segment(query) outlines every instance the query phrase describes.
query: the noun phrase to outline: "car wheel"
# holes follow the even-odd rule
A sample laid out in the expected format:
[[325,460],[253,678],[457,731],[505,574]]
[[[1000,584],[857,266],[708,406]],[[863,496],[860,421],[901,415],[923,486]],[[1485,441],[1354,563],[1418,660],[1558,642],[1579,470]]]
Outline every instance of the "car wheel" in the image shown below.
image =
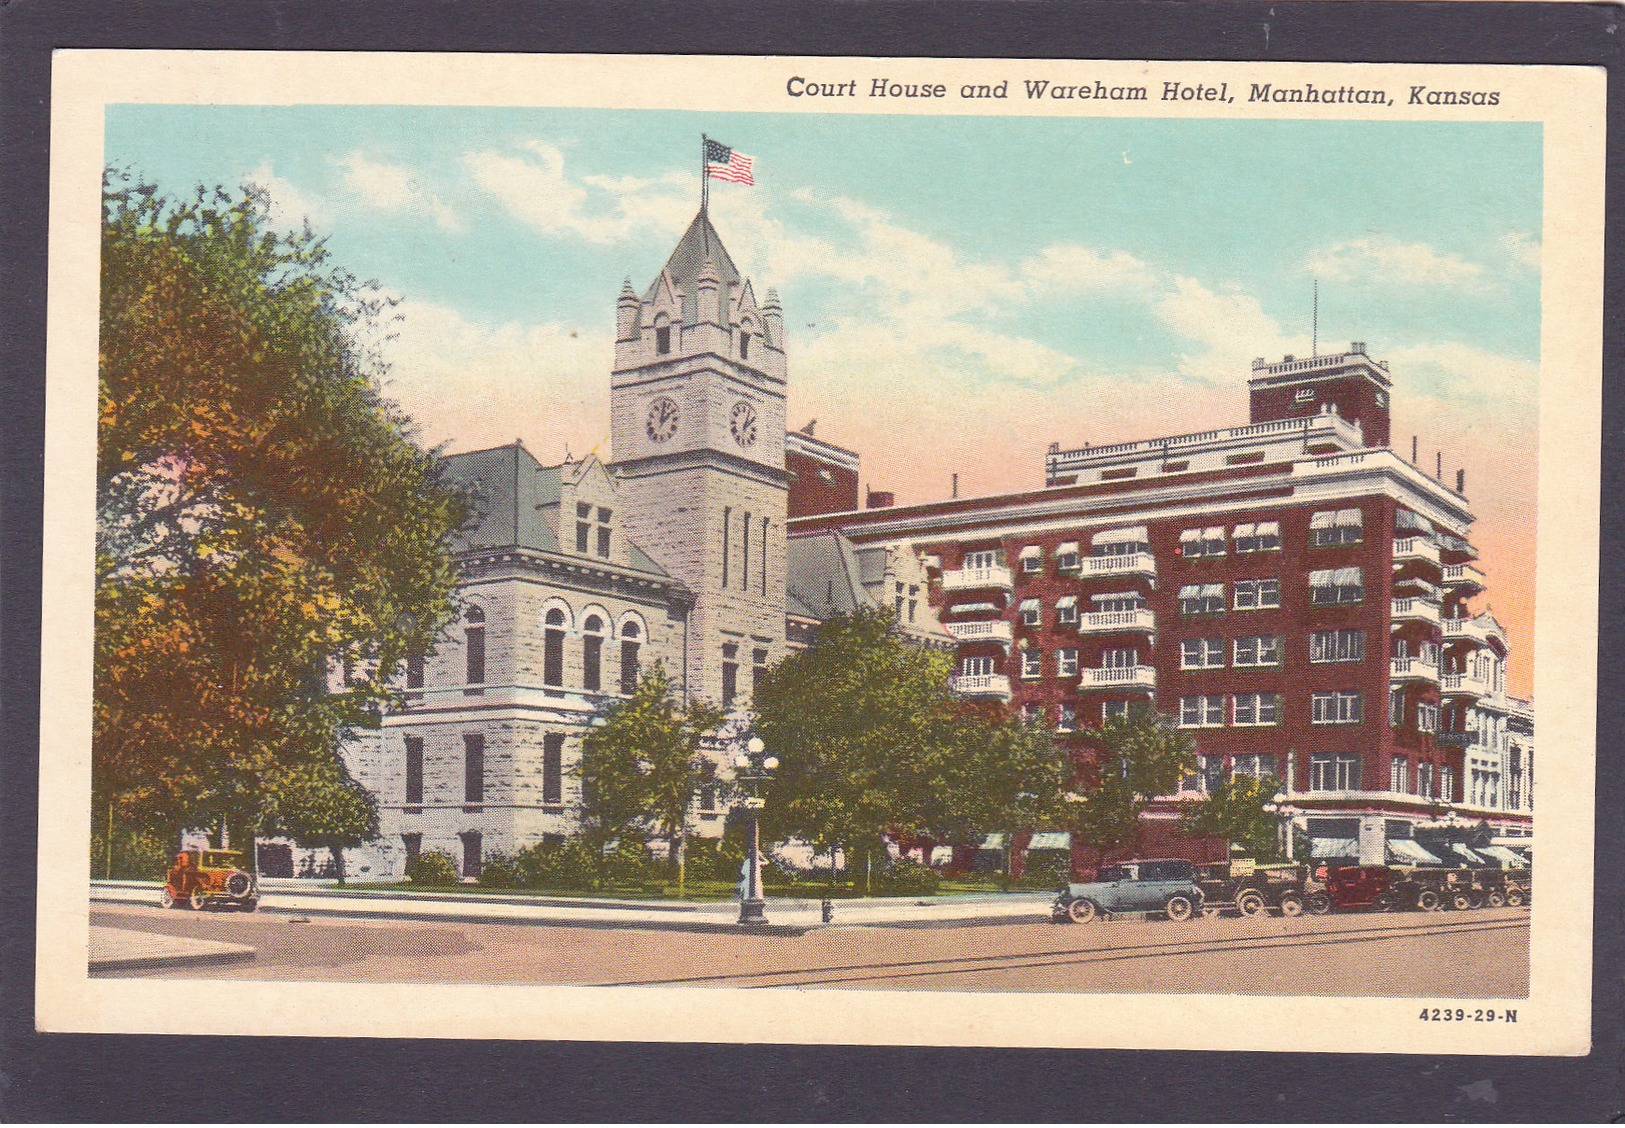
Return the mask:
[[1086,898],[1080,898],[1070,902],[1067,909],[1068,917],[1073,923],[1086,924],[1095,920],[1098,914],[1098,906],[1092,901]]
[[1236,899],[1236,907],[1239,914],[1244,917],[1253,917],[1265,914],[1267,910],[1266,902],[1262,896],[1255,890],[1248,889],[1243,891]]
[[1324,915],[1330,912],[1332,905],[1329,897],[1323,891],[1309,894],[1306,903],[1308,910],[1315,915]]
[[1194,913],[1196,907],[1190,897],[1182,894],[1176,894],[1169,897],[1165,903],[1164,910],[1165,914],[1169,920],[1180,922],[1188,921]]
[[1430,912],[1440,909],[1442,902],[1439,893],[1432,889],[1424,889],[1417,894],[1416,905],[1421,911]]
[[1283,895],[1279,902],[1279,907],[1283,917],[1298,917],[1304,912],[1304,902],[1295,894],[1289,893]]
[[204,891],[201,887],[195,887],[188,896],[188,904],[191,909],[195,911],[201,911],[207,906],[207,897]]
[[1506,899],[1502,892],[1498,890],[1491,890],[1486,894],[1485,901],[1486,905],[1491,908],[1498,908],[1505,904]]
[[1451,898],[1451,907],[1457,911],[1467,911],[1473,907],[1472,900],[1468,894],[1459,892]]
[[160,900],[161,907],[165,909],[173,909],[177,907],[178,902],[171,888],[167,884],[161,889]]
[[1514,888],[1508,890],[1505,899],[1507,905],[1513,907],[1519,907],[1525,903],[1525,896],[1522,890]]

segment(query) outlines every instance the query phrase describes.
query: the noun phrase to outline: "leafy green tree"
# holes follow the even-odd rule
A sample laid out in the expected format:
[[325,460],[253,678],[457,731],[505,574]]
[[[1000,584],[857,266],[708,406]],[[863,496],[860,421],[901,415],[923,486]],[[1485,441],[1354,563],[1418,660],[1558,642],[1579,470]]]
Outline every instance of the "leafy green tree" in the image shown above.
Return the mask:
[[1174,793],[1181,778],[1195,769],[1194,740],[1179,728],[1174,718],[1147,710],[1113,718],[1089,734],[1094,753],[1072,792],[1067,792],[1056,808],[1059,817],[1081,840],[1104,855],[1137,840],[1141,815],[1152,797]]
[[762,816],[770,835],[800,837],[823,849],[839,847],[865,855],[865,873],[887,834],[929,835],[954,842],[1026,822],[1061,790],[1069,774],[1067,759],[1045,730],[996,716],[954,697],[948,688],[951,656],[919,645],[898,631],[890,614],[882,610],[832,618],[820,625],[812,647],[789,656],[768,671],[755,690],[756,731],[781,761]]
[[[466,504],[436,455],[417,446],[411,422],[378,391],[384,370],[374,344],[386,330],[390,302],[330,262],[323,241],[310,232],[274,231],[263,192],[206,190],[180,201],[113,171],[104,182],[100,305],[93,799],[97,809],[170,833],[187,826],[246,828],[272,809],[291,816],[272,791],[276,783],[331,768],[343,737],[391,702],[390,681],[410,651],[428,649],[452,614],[456,575],[449,539],[465,520]],[[347,674],[346,693],[327,693],[327,674],[341,665]]]
[[1226,839],[1232,847],[1240,847],[1253,857],[1263,860],[1273,860],[1281,854],[1280,825],[1275,816],[1263,810],[1263,806],[1273,798],[1280,785],[1273,777],[1257,779],[1246,776],[1232,776],[1217,785],[1185,814],[1183,821],[1185,831],[1193,835]]
[[259,829],[267,833],[287,835],[304,847],[326,848],[332,857],[340,885],[345,881],[344,849],[360,846],[378,836],[379,820],[376,798],[348,774],[341,761],[334,757],[303,763],[281,770],[274,782],[272,807],[264,813]]
[[584,812],[599,846],[616,836],[629,837],[649,830],[669,840],[678,871],[679,894],[686,892],[686,854],[687,816],[697,789],[714,776],[714,767],[702,752],[702,740],[724,719],[724,713],[702,702],[678,702],[662,664],[656,661],[642,677],[632,697],[609,705],[602,725],[590,730],[584,741],[580,767]]

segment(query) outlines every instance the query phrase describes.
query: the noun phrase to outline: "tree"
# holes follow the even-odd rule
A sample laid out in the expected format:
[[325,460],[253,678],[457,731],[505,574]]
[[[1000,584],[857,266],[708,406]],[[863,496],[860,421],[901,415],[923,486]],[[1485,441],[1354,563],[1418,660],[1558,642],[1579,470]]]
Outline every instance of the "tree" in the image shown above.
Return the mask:
[[326,848],[331,853],[340,885],[345,879],[343,849],[359,846],[379,835],[379,816],[375,797],[348,775],[336,757],[285,768],[274,782],[274,807],[264,813],[263,831],[273,834],[286,834],[302,846]]
[[990,829],[1018,825],[1061,789],[1068,774],[1066,755],[1056,748],[1048,732],[994,716],[954,697],[948,687],[951,656],[922,646],[898,632],[888,611],[862,611],[825,620],[808,650],[790,655],[767,672],[755,689],[756,730],[781,761],[762,817],[772,835],[801,837],[821,848],[847,847],[872,856],[887,834],[925,834],[962,841]]
[[1259,779],[1246,776],[1233,776],[1220,782],[1185,814],[1183,821],[1186,832],[1192,835],[1226,839],[1232,847],[1241,847],[1254,858],[1273,860],[1281,853],[1280,825],[1275,816],[1262,809],[1273,797],[1280,786],[1272,776]]
[[[262,191],[200,190],[179,202],[113,171],[104,182],[100,322],[93,803],[156,828],[251,826],[278,804],[273,788],[299,770],[327,770],[345,736],[393,702],[390,682],[408,652],[428,649],[453,612],[456,569],[449,540],[465,519],[466,504],[436,455],[417,446],[411,422],[378,391],[384,368],[375,350],[390,307],[375,288],[334,267],[314,233],[273,231]],[[328,693],[329,669],[345,670],[345,692]]]
[[632,697],[609,705],[602,725],[591,729],[584,740],[580,768],[584,813],[600,846],[611,838],[650,830],[669,840],[678,871],[679,896],[686,890],[686,821],[696,790],[713,776],[713,766],[701,752],[702,739],[722,722],[724,713],[702,702],[678,703],[663,665],[657,661],[642,677]]
[[1189,735],[1178,728],[1174,718],[1146,710],[1112,718],[1089,735],[1095,751],[1091,764],[1080,775],[1077,789],[1066,794],[1058,807],[1059,817],[1086,843],[1104,855],[1136,840],[1141,814],[1152,797],[1174,793],[1181,778],[1195,768],[1194,743]]

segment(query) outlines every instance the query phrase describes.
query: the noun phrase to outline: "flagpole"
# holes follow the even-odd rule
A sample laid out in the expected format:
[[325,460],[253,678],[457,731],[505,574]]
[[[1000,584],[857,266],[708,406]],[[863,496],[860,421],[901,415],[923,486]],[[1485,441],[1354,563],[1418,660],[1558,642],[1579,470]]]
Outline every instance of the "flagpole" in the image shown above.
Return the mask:
[[701,214],[707,213],[708,207],[708,169],[706,155],[708,137],[702,132],[702,191]]

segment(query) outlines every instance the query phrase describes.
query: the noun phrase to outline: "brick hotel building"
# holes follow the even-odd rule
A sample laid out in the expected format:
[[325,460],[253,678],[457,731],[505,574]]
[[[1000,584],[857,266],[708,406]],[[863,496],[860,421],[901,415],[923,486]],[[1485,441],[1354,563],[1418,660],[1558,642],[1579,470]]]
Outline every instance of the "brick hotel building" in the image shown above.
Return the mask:
[[[580,830],[580,740],[658,659],[681,692],[728,706],[743,730],[755,676],[810,640],[827,617],[883,605],[921,643],[955,648],[957,692],[1041,717],[1074,744],[1079,730],[1140,704],[1175,713],[1196,737],[1203,768],[1152,811],[1166,833],[1179,808],[1226,772],[1276,776],[1303,813],[1300,820],[1328,856],[1407,857],[1413,834],[1455,811],[1509,834],[1528,833],[1533,787],[1533,711],[1504,694],[1505,633],[1492,618],[1469,611],[1487,581],[1474,565],[1466,497],[1388,450],[1390,374],[1358,344],[1343,354],[1253,366],[1249,426],[1048,454],[1041,489],[899,507],[872,489],[860,505],[860,456],[784,422],[789,369],[783,312],[771,289],[760,304],[702,209],[644,292],[625,285],[615,303],[617,339],[610,381],[614,459],[542,463],[519,444],[449,456],[450,469],[480,497],[479,517],[460,542],[462,612],[432,652],[407,664],[403,704],[345,749],[353,774],[379,798],[382,838],[352,860],[357,877],[398,875],[419,850],[446,850],[473,877],[486,857]],[[714,836],[723,824],[717,788],[695,796],[694,830]],[[1021,850],[1066,842],[1059,831],[1037,827],[1011,844]],[[270,842],[261,859],[296,871],[293,844]]]

